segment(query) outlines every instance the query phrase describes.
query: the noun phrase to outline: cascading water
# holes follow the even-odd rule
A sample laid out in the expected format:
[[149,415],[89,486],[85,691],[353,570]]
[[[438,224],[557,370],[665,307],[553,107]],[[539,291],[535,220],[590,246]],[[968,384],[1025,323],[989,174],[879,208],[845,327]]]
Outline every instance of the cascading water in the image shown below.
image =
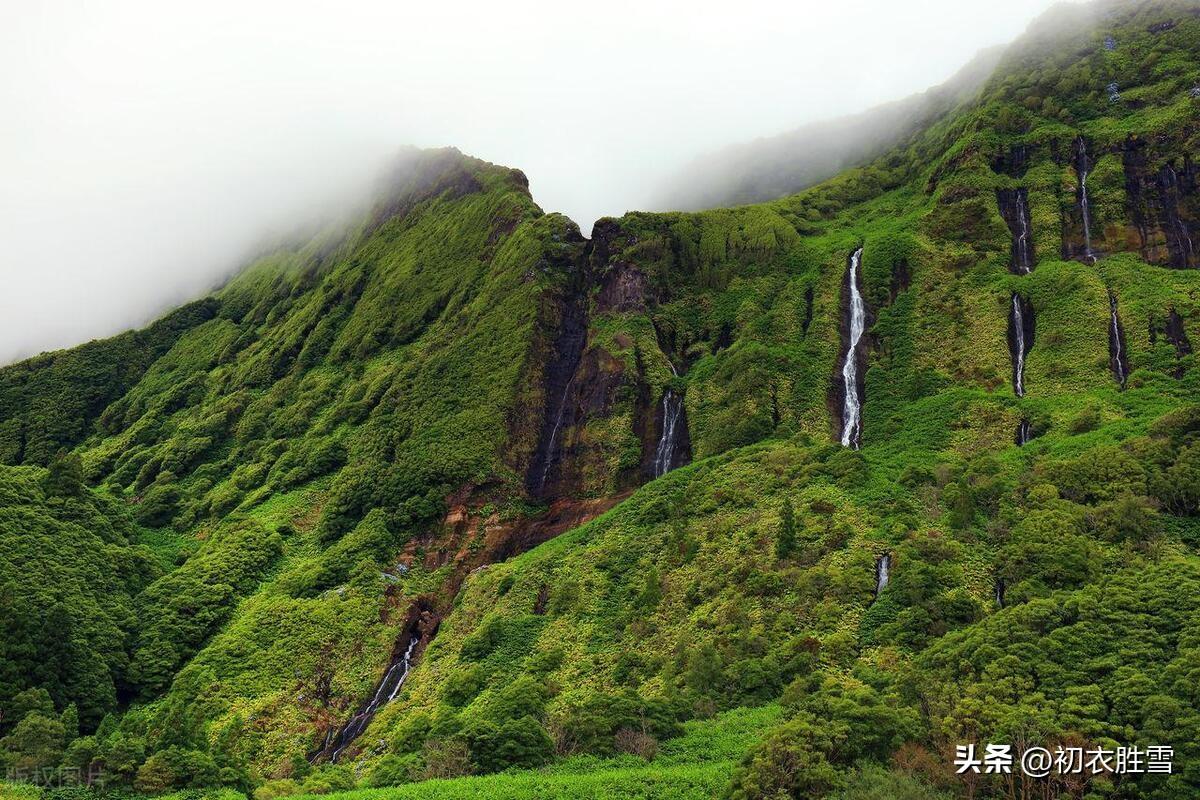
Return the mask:
[[1005,583],[1003,578],[997,578],[995,584],[994,595],[997,606],[1001,608],[1004,608]]
[[395,699],[408,676],[412,663],[412,655],[421,639],[420,632],[414,631],[401,658],[394,662],[385,674],[370,701],[343,726],[332,738],[327,736],[325,744],[322,748],[321,753],[332,751],[329,758],[330,763],[335,763],[344,750],[365,730],[379,709]]
[[1195,257],[1194,245],[1188,227],[1179,214],[1178,207],[1180,192],[1179,177],[1171,164],[1166,164],[1160,175],[1160,189],[1163,199],[1163,207],[1166,218],[1166,233],[1168,240],[1168,245],[1172,252],[1173,263],[1186,268]]
[[1075,141],[1075,168],[1078,178],[1078,193],[1083,225],[1084,243],[1084,258],[1094,262],[1095,258],[1091,243],[1091,229],[1090,208],[1087,190],[1087,180],[1091,165],[1086,149],[1086,144],[1082,137],[1077,137]]
[[1015,439],[1016,446],[1023,446],[1031,440],[1031,425],[1028,419],[1022,418],[1019,422],[1016,430]]
[[547,405],[541,435],[526,477],[527,489],[535,496],[539,497],[545,494],[555,466],[561,461],[563,431],[575,423],[575,407],[571,400],[587,339],[587,320],[584,302],[585,290],[575,286],[563,302],[560,328],[554,344],[552,356],[546,364],[544,378],[547,395]]
[[573,373],[556,404],[557,410],[546,447],[546,455],[538,484],[539,489],[544,488],[551,468],[555,462],[556,445],[568,403],[570,391],[574,381]]
[[1013,385],[1015,394],[1022,398],[1026,392],[1023,378],[1026,356],[1033,344],[1033,322],[1032,309],[1024,299],[1014,292],[1011,299],[1011,306],[1009,318],[1009,343],[1013,366]]
[[861,445],[861,410],[862,402],[859,392],[860,381],[858,359],[858,348],[866,326],[866,307],[858,285],[858,270],[863,249],[860,247],[851,255],[848,275],[849,305],[849,340],[841,372],[843,380],[844,390],[841,441],[841,445],[855,449]]
[[1018,266],[1026,274],[1031,273],[1033,263],[1030,245],[1030,238],[1029,234],[1030,220],[1027,204],[1027,196],[1025,192],[1019,191],[1016,197],[1017,211],[1019,222],[1019,232],[1017,238],[1016,253]]
[[875,593],[877,597],[888,584],[891,559],[890,554],[884,554],[877,560],[876,567],[876,584]]
[[1014,189],[1001,189],[997,191],[997,200],[1000,213],[1009,228],[1012,240],[1010,270],[1016,274],[1029,274],[1033,269],[1035,262],[1032,237],[1032,225],[1028,200],[1028,191],[1025,187]]
[[[660,477],[672,469],[678,448],[678,433],[681,427],[680,422],[683,415],[683,399],[681,395],[677,395],[671,388],[666,388],[663,397],[663,413],[662,432],[656,450],[654,461],[654,477]],[[671,367],[673,374],[678,378],[678,373],[672,363]]]
[[1109,296],[1110,315],[1109,336],[1110,364],[1114,376],[1121,388],[1125,388],[1128,376],[1129,367],[1125,350],[1125,338],[1118,314],[1117,299],[1115,294],[1110,291]]

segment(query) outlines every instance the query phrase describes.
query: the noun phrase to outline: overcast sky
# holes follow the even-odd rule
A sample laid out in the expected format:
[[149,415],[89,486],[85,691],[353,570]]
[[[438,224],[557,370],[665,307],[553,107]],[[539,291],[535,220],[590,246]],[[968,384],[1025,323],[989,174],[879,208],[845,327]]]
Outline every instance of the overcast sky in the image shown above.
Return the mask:
[[701,152],[903,97],[946,79],[983,46],[1009,41],[1050,4],[1049,0],[974,0],[793,2],[565,2],[299,2],[77,2],[0,0],[0,362],[141,325],[171,305],[202,293],[272,232],[282,232],[350,203],[399,145],[456,146],[467,153],[525,170],[540,206],[569,214],[587,231],[597,217],[639,207],[662,178]]

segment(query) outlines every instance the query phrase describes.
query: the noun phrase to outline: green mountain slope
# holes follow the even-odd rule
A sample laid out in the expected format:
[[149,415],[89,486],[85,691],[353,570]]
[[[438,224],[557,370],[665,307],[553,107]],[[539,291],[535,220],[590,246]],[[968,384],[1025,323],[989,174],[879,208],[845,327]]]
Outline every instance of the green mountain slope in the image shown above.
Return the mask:
[[[522,174],[444,150],[406,154],[358,223],[264,257],[217,292],[146,330],[0,369],[0,461],[25,488],[6,494],[0,511],[47,518],[42,539],[5,527],[24,550],[46,557],[71,505],[36,494],[37,464],[82,465],[81,500],[146,567],[114,578],[115,557],[92,543],[75,551],[70,572],[101,570],[100,584],[57,582],[69,625],[105,641],[86,682],[59,687],[35,667],[37,639],[0,653],[0,703],[18,710],[0,721],[9,758],[96,765],[142,792],[223,785],[269,797],[418,782],[397,796],[697,796],[1007,796],[1002,779],[953,774],[954,745],[970,742],[1174,746],[1176,774],[1034,782],[1031,792],[1191,798],[1199,787],[1196,582],[1200,580],[1200,376],[1190,342],[1200,341],[1200,172],[1195,163],[1200,125],[1200,7],[1192,2],[1060,7],[1006,52],[978,97],[871,164],[774,203],[696,213],[633,214],[599,221],[588,241],[569,220],[534,205]],[[852,266],[867,318],[859,350],[862,449],[842,446]],[[36,686],[51,693],[44,721],[76,702],[86,733],[62,755],[23,723]],[[0,590],[23,627],[42,625],[44,588],[24,582]],[[740,713],[758,720],[730,745]],[[461,778],[509,769],[537,770],[494,778]]]

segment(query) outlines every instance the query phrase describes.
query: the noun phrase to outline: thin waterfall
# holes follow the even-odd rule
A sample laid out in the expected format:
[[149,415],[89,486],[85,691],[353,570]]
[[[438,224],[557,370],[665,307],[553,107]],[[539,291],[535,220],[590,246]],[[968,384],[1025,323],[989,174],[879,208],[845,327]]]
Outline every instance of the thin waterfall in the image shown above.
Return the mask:
[[1028,443],[1031,439],[1031,425],[1028,419],[1022,418],[1019,422],[1016,430],[1015,439],[1015,444],[1020,447]]
[[1118,313],[1116,294],[1110,291],[1109,296],[1110,317],[1109,334],[1110,365],[1114,376],[1121,388],[1125,389],[1128,376],[1128,363],[1125,349],[1124,336]]
[[575,377],[574,372],[567,383],[557,404],[557,411],[547,444],[544,462],[538,485],[539,490],[545,486],[550,470],[554,463],[555,448],[562,425],[564,416],[568,403],[570,391],[573,385]]
[[999,211],[1009,229],[1011,237],[1011,249],[1010,270],[1018,275],[1028,274],[1033,270],[1035,262],[1032,234],[1032,226],[1027,187],[1013,189],[999,189],[996,193]]
[[586,289],[573,286],[563,301],[559,329],[546,364],[543,380],[546,392],[546,404],[539,441],[526,475],[526,486],[531,495],[539,498],[544,496],[555,475],[555,467],[562,461],[564,432],[576,423],[576,406],[573,401],[577,382],[576,378],[587,342],[587,318],[584,300]]
[[1078,178],[1079,203],[1083,222],[1084,244],[1084,257],[1094,262],[1095,258],[1091,243],[1091,228],[1090,209],[1087,188],[1087,180],[1091,165],[1086,149],[1086,143],[1082,137],[1077,137],[1075,141],[1075,167]]
[[890,554],[884,554],[876,561],[876,583],[875,594],[877,597],[888,584],[891,560]]
[[1031,273],[1033,263],[1030,245],[1029,228],[1030,219],[1027,203],[1027,192],[1018,190],[1016,197],[1017,212],[1019,221],[1019,232],[1017,238],[1016,254],[1018,267],[1026,274]]
[[1011,298],[1011,306],[1009,318],[1009,343],[1013,366],[1013,385],[1015,394],[1019,397],[1024,397],[1025,389],[1023,374],[1025,366],[1026,356],[1033,344],[1033,318],[1032,309],[1026,301],[1014,292]]
[[1006,586],[1003,578],[997,577],[995,582],[994,595],[997,606],[1003,609],[1004,605],[1004,598]]
[[1188,229],[1178,212],[1178,203],[1180,192],[1178,176],[1174,169],[1172,164],[1167,164],[1162,170],[1160,182],[1162,184],[1163,204],[1167,219],[1168,246],[1173,233],[1176,240],[1176,247],[1179,252],[1179,265],[1185,267],[1189,265],[1195,253],[1193,243]]
[[[680,421],[683,414],[683,399],[681,395],[677,395],[671,388],[666,388],[663,397],[663,416],[662,431],[658,444],[654,460],[654,477],[660,477],[672,469],[676,457],[678,441],[678,432],[680,428]],[[679,377],[673,363],[671,367],[674,376]]]
[[858,347],[865,330],[866,310],[864,301],[858,287],[858,270],[863,249],[859,247],[851,256],[849,268],[848,287],[850,294],[849,323],[849,341],[841,373],[844,385],[841,442],[843,446],[858,449],[861,443],[861,399],[859,395],[859,384]]
[[1024,322],[1023,313],[1018,295],[1014,293],[1012,297],[1012,311],[1013,329],[1015,338],[1014,365],[1014,391],[1018,397],[1024,396],[1023,374],[1025,354],[1024,329]]
[[333,764],[345,750],[367,727],[379,709],[395,699],[403,685],[411,669],[413,652],[421,640],[420,631],[414,631],[401,658],[394,662],[388,669],[369,702],[344,725],[332,739],[327,735],[326,740],[321,752],[327,752],[332,745],[333,749],[329,760]]

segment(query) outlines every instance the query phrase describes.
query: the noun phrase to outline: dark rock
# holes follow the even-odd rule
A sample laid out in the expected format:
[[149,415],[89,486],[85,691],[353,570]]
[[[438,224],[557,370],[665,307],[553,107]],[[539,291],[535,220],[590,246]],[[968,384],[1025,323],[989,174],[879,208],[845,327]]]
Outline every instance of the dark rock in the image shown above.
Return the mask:
[[1200,267],[1200,254],[1196,253],[1195,227],[1200,216],[1200,194],[1197,190],[1198,169],[1187,154],[1182,159],[1182,167],[1177,168],[1177,158],[1166,157],[1162,166],[1156,170],[1151,167],[1152,147],[1146,140],[1131,136],[1122,144],[1122,150],[1128,213],[1133,225],[1142,258],[1149,262],[1177,268]]
[[1033,245],[1033,235],[1028,200],[1027,188],[997,190],[997,201],[1000,213],[1009,228],[1012,240],[1011,247],[1010,270],[1016,274],[1026,274],[1032,271],[1035,261]]
[[[1010,306],[1007,331],[1007,339],[1012,367],[1014,392],[1021,397],[1024,393],[1024,362],[1034,344],[1035,330],[1035,312],[1029,300],[1014,292]],[[1018,310],[1020,318],[1020,324],[1018,324]]]
[[899,294],[910,288],[911,282],[910,268],[906,259],[901,259],[893,264],[892,269],[888,300],[889,305],[895,301]]
[[[1166,338],[1175,348],[1177,360],[1193,352],[1191,344],[1184,327],[1182,319],[1173,307],[1168,312],[1164,333]],[[1184,371],[1183,364],[1178,364],[1174,373],[1176,378],[1182,378]]]
[[1021,144],[1011,146],[1007,152],[1002,152],[993,159],[992,166],[993,171],[1015,178],[1021,178],[1027,170],[1030,158],[1030,149],[1028,145]]

